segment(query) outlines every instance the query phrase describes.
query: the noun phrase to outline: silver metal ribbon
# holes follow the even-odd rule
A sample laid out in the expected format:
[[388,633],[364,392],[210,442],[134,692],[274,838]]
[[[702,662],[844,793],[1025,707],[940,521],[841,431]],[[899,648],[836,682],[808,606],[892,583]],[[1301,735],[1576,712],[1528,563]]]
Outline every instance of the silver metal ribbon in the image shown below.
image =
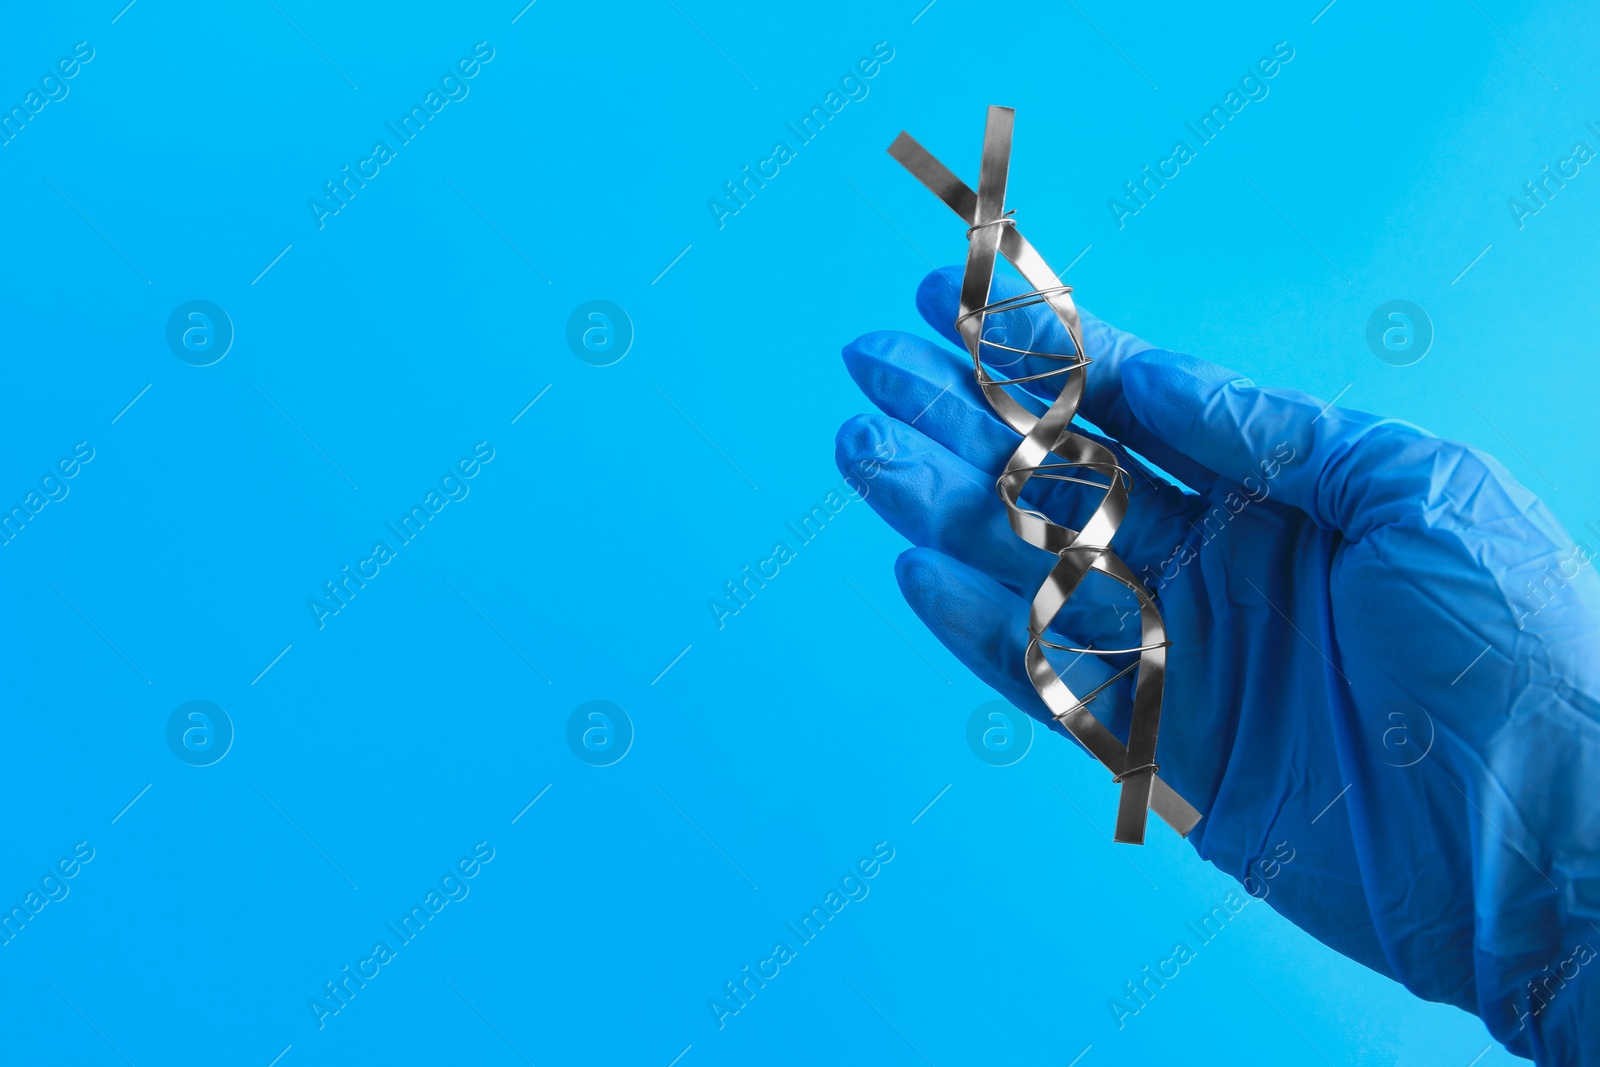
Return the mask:
[[[1071,424],[1084,392],[1087,359],[1072,293],[1020,233],[1004,206],[1014,120],[1013,108],[989,107],[976,194],[904,131],[887,151],[968,224],[969,247],[955,326],[973,359],[976,378],[989,405],[1022,439],[996,483],[1013,531],[1026,542],[1056,555],[1058,560],[1032,601],[1025,663],[1036,690],[1059,722],[1109,770],[1121,787],[1115,835],[1118,842],[1142,844],[1150,808],[1182,836],[1197,824],[1201,815],[1158,776],[1155,760],[1168,642],[1158,606],[1122,560],[1108,546],[1127,509],[1131,479],[1108,448],[1074,432]],[[1111,579],[1130,589],[1140,603],[1141,641],[1136,647],[1111,649],[1080,648],[1047,640],[1045,632],[1090,571]],[[1070,355],[1035,351],[984,338],[986,317],[1046,303],[1064,326],[1074,348]],[[1026,486],[1033,478],[1087,485],[1105,494],[1081,530],[1060,525],[1020,501]],[[1046,648],[1099,656],[1138,653],[1138,661],[1079,699],[1044,656]],[[1126,746],[1087,710],[1088,703],[1136,668],[1132,717]],[[992,378],[982,356],[985,347],[1060,364],[1042,372],[1007,378]],[[1041,415],[1033,413],[1005,388],[1061,376],[1060,393]],[[998,256],[1003,254],[1033,289],[1019,296],[990,302],[989,295]],[[1104,484],[1076,474],[1088,471],[1105,477]]]

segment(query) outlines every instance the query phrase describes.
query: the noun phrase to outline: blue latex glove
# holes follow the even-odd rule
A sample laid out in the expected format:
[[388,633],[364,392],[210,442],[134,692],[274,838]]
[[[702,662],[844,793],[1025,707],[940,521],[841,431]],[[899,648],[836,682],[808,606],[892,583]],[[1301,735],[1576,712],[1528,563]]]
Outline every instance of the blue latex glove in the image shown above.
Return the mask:
[[[1225,368],[1151,346],[1084,314],[1090,369],[1082,415],[1193,491],[1129,457],[1136,488],[1113,548],[1156,591],[1172,643],[1160,742],[1161,775],[1205,816],[1190,838],[1200,855],[1253,889],[1272,877],[1269,904],[1322,942],[1428,998],[1475,1012],[1511,1051],[1546,1064],[1600,1064],[1600,579],[1547,508],[1488,455],[1397,422],[1332,406],[1293,390],[1259,388]],[[977,675],[1023,710],[1054,726],[1023,670],[1027,601],[1054,560],[1011,533],[992,484],[1019,440],[981,400],[968,357],[907,333],[867,334],[843,349],[848,371],[884,415],[857,416],[839,430],[836,461],[845,472],[892,453],[867,501],[915,546],[896,561],[904,597],[940,640]],[[922,316],[953,344],[960,271],[950,267],[927,276],[916,297]],[[1055,624],[1071,640],[1116,645],[1115,619],[1089,595],[1071,602]],[[1132,678],[1090,707],[1125,739]],[[1034,503],[1051,514],[1089,491],[1034,482]],[[1032,324],[1045,351],[1071,351],[1058,322],[1040,305]],[[1066,675],[1079,694],[1110,676],[1113,668],[1085,656]],[[1000,277],[990,299],[1023,293],[1021,281]]]

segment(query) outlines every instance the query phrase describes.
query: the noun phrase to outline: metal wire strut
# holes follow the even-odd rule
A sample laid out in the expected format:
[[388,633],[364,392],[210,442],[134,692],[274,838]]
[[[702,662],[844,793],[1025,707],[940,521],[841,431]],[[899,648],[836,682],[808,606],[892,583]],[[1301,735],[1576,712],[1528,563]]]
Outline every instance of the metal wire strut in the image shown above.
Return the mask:
[[[996,483],[1013,531],[1026,542],[1056,555],[1058,560],[1032,600],[1025,662],[1036,690],[1059,722],[1109,770],[1121,788],[1115,835],[1118,842],[1143,844],[1149,809],[1184,836],[1202,816],[1158,776],[1155,760],[1168,642],[1158,607],[1124,562],[1108,547],[1127,510],[1130,478],[1110,449],[1073,431],[1072,422],[1083,395],[1087,363],[1079,318],[1071,293],[1018,230],[1015,219],[1004,208],[1014,120],[1013,108],[989,107],[976,194],[904,131],[887,151],[966,222],[969,246],[955,326],[973,359],[975,376],[987,401],[1001,419],[1023,438]],[[1113,649],[1078,648],[1052,642],[1043,635],[1091,571],[1121,584],[1134,593],[1140,608],[1141,640],[1136,647]],[[984,339],[987,317],[1046,303],[1070,336],[1072,354],[1043,352]],[[1104,494],[1083,528],[1073,530],[1020,503],[1025,488],[1033,478],[1075,482],[1101,490]],[[1046,659],[1045,647],[1101,656],[1137,653],[1139,660],[1080,700]],[[1087,710],[1087,703],[1136,666],[1130,735],[1126,746]],[[1062,378],[1059,394],[1042,414],[1035,414],[1005,389],[1055,377]],[[1034,290],[1017,297],[988,301],[998,256],[1003,254]],[[1039,372],[994,378],[985,364],[985,348],[1012,354],[1012,365],[1026,358],[1057,364]],[[1093,472],[1108,480],[1102,484],[1070,472]]]

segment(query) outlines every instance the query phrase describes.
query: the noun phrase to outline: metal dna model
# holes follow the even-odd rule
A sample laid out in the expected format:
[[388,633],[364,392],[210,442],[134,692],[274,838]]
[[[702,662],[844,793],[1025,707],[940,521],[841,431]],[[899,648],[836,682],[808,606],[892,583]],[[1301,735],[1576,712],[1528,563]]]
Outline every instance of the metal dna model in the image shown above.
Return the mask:
[[[1031,681],[1053,716],[1112,773],[1121,790],[1115,832],[1117,842],[1142,844],[1150,808],[1182,836],[1197,824],[1201,815],[1159,777],[1156,755],[1168,642],[1163,620],[1152,598],[1109,545],[1127,510],[1131,479],[1110,449],[1073,431],[1072,422],[1084,392],[1087,364],[1079,318],[1071,293],[1018,230],[1014,218],[1004,208],[1014,121],[1013,108],[989,107],[976,194],[904,131],[887,151],[966,222],[969,245],[955,326],[973,360],[975,376],[989,405],[1022,439],[996,483],[1013,531],[1026,542],[1057,556],[1057,561],[1032,600],[1025,658]],[[1141,644],[1127,648],[1088,648],[1056,643],[1044,635],[1091,571],[1122,584],[1138,598]],[[1061,323],[1073,345],[1071,354],[1044,352],[985,338],[985,319],[1046,303]],[[1026,488],[1033,479],[1073,483],[1101,490],[1104,494],[1081,530],[1058,524],[1021,501]],[[1081,698],[1074,694],[1047,659],[1044,649],[1106,657],[1137,653],[1138,659]],[[1131,723],[1126,746],[1088,710],[1087,704],[1136,668]],[[998,255],[1006,256],[1033,291],[991,303],[989,297]],[[1006,390],[1060,376],[1060,394],[1038,415]],[[1007,354],[1006,367],[1031,357],[1042,371],[995,378],[986,365]]]

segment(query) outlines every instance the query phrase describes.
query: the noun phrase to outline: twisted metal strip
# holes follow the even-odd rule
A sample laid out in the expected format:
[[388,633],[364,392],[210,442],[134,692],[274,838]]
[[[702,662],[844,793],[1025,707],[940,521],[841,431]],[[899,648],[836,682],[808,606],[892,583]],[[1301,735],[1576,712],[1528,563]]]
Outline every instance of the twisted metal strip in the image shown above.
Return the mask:
[[[956,327],[974,361],[975,376],[986,399],[1000,418],[1023,438],[996,483],[1012,529],[1021,539],[1059,557],[1031,604],[1026,663],[1032,683],[1057,720],[1107,768],[1121,788],[1115,835],[1118,842],[1142,843],[1149,809],[1184,836],[1198,823],[1201,815],[1158,776],[1155,758],[1168,642],[1160,612],[1149,594],[1109,545],[1127,510],[1130,478],[1109,448],[1073,432],[1071,424],[1083,395],[1087,363],[1079,317],[1070,291],[1020,233],[1004,206],[1014,115],[1012,108],[990,107],[976,194],[903,131],[888,152],[969,224],[969,244]],[[1123,649],[1078,648],[1049,641],[1044,633],[1091,570],[1124,586],[1139,600],[1141,644]],[[1034,351],[983,339],[987,316],[1047,303],[1066,330],[1074,348],[1070,355]],[[1020,502],[1026,485],[1034,478],[1075,482],[1102,490],[1104,495],[1081,530],[1066,528]],[[1140,659],[1080,699],[1069,688],[1045,657],[1044,647],[1099,656],[1137,653]],[[1126,746],[1086,709],[1089,702],[1137,667],[1129,740]],[[1041,373],[994,379],[984,365],[984,346],[1060,364]],[[1006,391],[1006,387],[1062,376],[1059,395],[1042,414],[1036,414]],[[1034,289],[1022,296],[988,302],[996,261],[1002,253]],[[1069,473],[1089,470],[1107,478],[1104,484]]]

